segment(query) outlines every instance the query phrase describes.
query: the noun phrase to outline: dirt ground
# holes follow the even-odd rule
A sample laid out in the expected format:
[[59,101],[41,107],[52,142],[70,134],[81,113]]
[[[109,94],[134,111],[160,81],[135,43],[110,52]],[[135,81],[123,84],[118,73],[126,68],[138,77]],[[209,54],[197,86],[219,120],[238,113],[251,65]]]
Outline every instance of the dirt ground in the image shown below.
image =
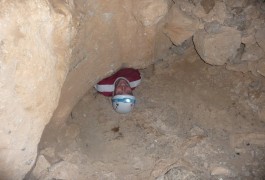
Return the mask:
[[166,60],[162,60],[146,69],[141,70],[142,80],[141,85],[135,89],[134,94],[137,99],[137,105],[132,113],[125,115],[114,113],[110,103],[110,99],[99,94],[93,89],[89,90],[72,111],[71,115],[65,124],[59,125],[51,121],[46,128],[39,146],[39,153],[36,165],[28,179],[39,179],[104,180],[145,180],[149,179],[166,180],[198,180],[202,179],[221,180],[235,179],[240,180],[260,180],[265,179],[265,123],[264,116],[265,94],[265,78],[254,76],[250,73],[244,74],[226,70],[224,66],[211,66],[204,63],[197,55],[191,48],[184,56],[173,55]]

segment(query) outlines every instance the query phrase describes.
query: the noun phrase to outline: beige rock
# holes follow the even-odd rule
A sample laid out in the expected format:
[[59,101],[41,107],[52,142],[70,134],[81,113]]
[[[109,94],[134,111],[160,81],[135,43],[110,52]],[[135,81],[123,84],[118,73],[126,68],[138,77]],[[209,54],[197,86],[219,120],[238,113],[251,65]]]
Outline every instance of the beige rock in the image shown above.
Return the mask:
[[[163,53],[166,46],[158,45],[155,43],[168,44],[168,38],[156,38],[159,28],[154,25],[146,27],[141,22],[138,15],[141,9],[138,9],[138,2],[141,6],[145,3],[139,0],[135,1],[129,0],[125,1],[115,0],[110,3],[107,3],[103,0],[92,3],[88,3],[80,6],[80,12],[76,12],[76,14],[86,12],[87,18],[78,27],[78,35],[75,40],[72,56],[70,70],[63,86],[59,103],[52,120],[56,119],[58,124],[62,123],[68,116],[74,106],[87,91],[90,88],[96,83],[103,78],[110,75],[120,68],[125,67],[144,68],[154,62],[155,58],[163,56],[159,53]],[[152,1],[144,1],[148,3]]]
[[176,5],[178,6],[181,11],[188,15],[191,15],[192,12],[195,7],[196,7],[195,4],[192,3],[188,1],[176,1]]
[[257,71],[257,66],[258,62],[256,61],[250,61],[246,63],[248,64],[248,69],[254,76],[258,76],[259,74]]
[[200,3],[201,5],[204,9],[207,15],[211,10],[212,10],[215,5],[215,1],[213,0],[202,0]]
[[258,29],[255,35],[255,38],[258,44],[263,50],[265,53],[265,28],[260,28],[262,29]]
[[253,44],[248,46],[249,45],[247,45],[244,50],[244,54],[243,52],[241,59],[243,61],[256,61],[260,59],[265,56],[265,54],[263,50],[261,49],[257,43]]
[[55,149],[51,147],[47,147],[49,148],[46,148],[40,151],[40,154],[45,156],[45,157],[48,161],[54,159],[55,155]]
[[243,7],[247,5],[247,0],[232,0],[234,1],[229,0],[225,0],[225,3],[230,7],[234,8],[239,7]]
[[258,112],[259,118],[263,121],[265,122],[265,107],[261,107]]
[[[111,74],[121,67],[127,66],[137,68],[144,68],[154,62],[158,57],[163,58],[164,53],[171,44],[168,38],[159,31],[169,7],[167,0],[152,1],[148,0],[111,0],[85,1],[31,0],[26,1],[0,1],[0,8],[0,116],[1,120],[0,135],[0,179],[22,179],[31,168],[36,158],[38,144],[43,130],[53,114],[52,120],[56,120],[59,124],[66,119],[74,106],[87,91],[91,87],[101,79]],[[193,13],[192,4],[183,4],[182,11],[173,8],[169,14],[165,28],[165,33],[175,44],[179,44],[191,37],[198,28],[202,28],[197,19],[185,13]],[[207,59],[216,59],[215,55],[209,58],[208,51],[212,51],[210,44],[217,44],[217,48],[227,50],[220,54],[217,59],[221,57],[222,61],[216,64],[223,64],[228,57],[232,56],[240,37],[237,31],[231,29],[220,33],[204,35],[210,42],[204,42],[196,49],[203,48],[208,49],[206,54],[199,54]],[[211,22],[215,20],[222,22],[227,18],[226,8],[222,2],[217,2],[207,15],[201,11],[202,5],[197,11],[206,21]],[[78,169],[72,164],[61,162],[51,168],[55,171],[52,178],[67,178],[69,174],[73,176],[78,174]],[[49,164],[44,158],[48,159],[54,156],[54,149],[47,149],[42,159],[44,168]],[[78,134],[80,130],[72,125],[67,131],[67,137],[74,139]],[[257,26],[263,21],[256,21]],[[41,175],[45,180],[50,178]],[[189,143],[185,147],[194,146]],[[249,17],[255,17],[255,13]],[[197,138],[193,142],[201,140]],[[67,171],[61,174],[61,170]],[[258,69],[259,73],[264,72]]]
[[226,67],[227,70],[235,71],[239,72],[246,73],[249,71],[248,64],[249,63],[240,63],[236,64],[227,64]]
[[213,176],[220,175],[227,176],[231,176],[231,171],[225,167],[216,166],[218,167],[213,167],[211,171],[211,175]]
[[168,5],[167,0],[159,0],[155,1],[151,0],[141,0],[143,1],[138,1],[136,5],[138,7],[134,9],[136,10],[136,12],[135,15],[140,22],[145,26],[151,26],[156,24],[167,14],[168,10]]
[[265,76],[265,60],[260,60],[257,65],[257,72],[263,76]]
[[49,173],[46,173],[41,176],[40,179],[46,180],[55,179],[72,179],[70,178],[74,177],[77,179],[81,179],[79,178],[80,176],[79,171],[77,165],[64,161],[62,161],[52,165],[49,169]]
[[43,175],[41,174],[45,174],[48,170],[49,166],[50,168],[50,163],[47,161],[43,155],[40,155],[38,158],[36,165],[31,175],[32,177],[30,178],[34,179],[38,179]]
[[237,50],[240,46],[241,42],[241,35],[240,31],[236,30],[236,29],[228,27],[222,27],[220,31],[220,32],[210,34],[208,33],[204,30],[200,30],[196,32],[193,38],[194,43],[197,51],[202,59],[206,62],[213,65],[222,65],[226,63],[228,59],[233,57],[237,54]]
[[[112,73],[121,67],[126,66],[141,68],[145,67],[153,62],[155,58],[161,56],[160,48],[166,49],[167,46],[154,46],[157,41],[156,34],[159,29],[155,25],[167,12],[167,1],[162,0],[154,3],[150,1],[140,9],[136,7],[144,1],[115,0],[107,4],[105,0],[91,2],[74,1],[37,0],[27,1],[1,1],[0,6],[1,17],[0,22],[0,107],[1,117],[0,139],[1,143],[0,160],[0,179],[22,179],[31,168],[36,158],[38,144],[44,128],[51,118],[57,119],[59,124],[66,119],[73,107],[85,93],[91,87],[102,78]],[[74,128],[69,130],[69,135],[72,139],[79,131]],[[159,38],[159,43],[169,42],[168,38]],[[135,17],[135,12],[142,16]],[[145,28],[141,21],[146,25],[151,25]]]
[[265,146],[265,134],[263,133],[243,133],[239,134],[234,134],[230,135],[230,145],[235,148],[236,147],[241,147],[247,145],[251,145],[251,144],[263,147]]
[[67,126],[65,135],[67,139],[74,139],[79,135],[80,131],[80,129],[78,125],[74,124],[71,124]]
[[207,16],[207,15],[203,7],[199,4],[200,5],[198,5],[195,7],[194,8],[192,11],[192,12],[195,16],[199,18],[203,18]]
[[187,15],[183,12],[182,12],[176,5],[171,8],[169,13],[167,17],[166,23],[164,27],[163,31],[170,39],[175,45],[179,45],[191,37],[192,37],[195,32],[199,27],[199,23],[197,19],[192,18],[192,17]]
[[198,126],[194,126],[190,131],[190,135],[193,136],[205,136],[205,131],[199,127]]
[[246,34],[248,35],[243,35],[242,38],[242,43],[247,44],[255,44],[256,42],[256,38],[255,40],[254,34]]
[[222,24],[223,24],[226,19],[228,18],[228,14],[225,3],[223,2],[217,1],[216,0],[215,5],[211,11],[209,12],[207,16],[203,17],[203,20],[207,22],[217,21]]
[[27,1],[0,1],[0,8],[1,15],[0,24],[0,95],[0,117],[1,121],[0,134],[1,147],[0,154],[0,179],[22,179],[26,173],[30,170],[36,158],[37,152],[37,148],[43,129],[50,119],[54,110],[58,103],[61,88],[66,76],[68,70],[70,55],[70,42],[75,34],[75,28],[72,27],[72,17],[69,11],[69,6],[65,7],[61,5],[56,7],[58,12],[54,10],[55,6],[53,7],[49,1],[41,0],[31,0]]
[[261,12],[257,11],[256,7],[253,5],[249,5],[248,7],[244,8],[244,12],[246,15],[246,17],[249,21],[251,19],[255,19],[259,17],[260,13]]

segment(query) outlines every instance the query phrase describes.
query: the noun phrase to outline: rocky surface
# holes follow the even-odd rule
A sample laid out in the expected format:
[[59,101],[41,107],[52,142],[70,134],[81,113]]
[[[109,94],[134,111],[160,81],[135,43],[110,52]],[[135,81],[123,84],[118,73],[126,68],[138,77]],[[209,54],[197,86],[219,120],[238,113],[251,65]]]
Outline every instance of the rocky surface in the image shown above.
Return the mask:
[[[37,147],[45,125],[51,120],[57,122],[57,126],[64,124],[72,109],[92,86],[102,78],[111,74],[121,67],[127,67],[144,68],[156,62],[157,67],[164,68],[172,64],[163,63],[166,58],[172,60],[183,53],[194,44],[197,52],[202,60],[212,65],[225,65],[226,69],[247,74],[251,73],[258,78],[265,77],[264,54],[265,3],[261,0],[213,0],[159,0],[155,1],[147,0],[116,0],[108,1],[104,0],[92,1],[78,0],[74,1],[40,0],[30,0],[25,2],[0,1],[0,8],[0,60],[0,92],[1,98],[0,103],[1,119],[0,138],[1,142],[0,149],[0,173],[3,179],[21,179],[32,167],[36,159]],[[263,119],[264,110],[261,106],[262,102],[262,87],[259,81],[249,87],[250,92],[249,97],[241,96],[248,99],[247,104]],[[69,166],[75,168],[75,163],[71,162],[67,163],[58,161],[58,166],[54,167],[54,173],[59,177],[61,167]],[[79,131],[79,127],[71,126],[69,130],[69,139],[76,137]],[[171,171],[165,168],[169,178],[172,173],[192,172],[188,169],[176,168]],[[194,63],[197,59],[193,56],[188,59],[189,63]],[[106,177],[115,177],[115,173],[110,172]],[[223,164],[212,166],[224,168]],[[176,53],[169,57],[172,51]],[[157,171],[153,170],[154,174],[158,175]]]
[[137,105],[132,113],[125,115],[118,114],[113,111],[109,99],[96,93],[94,89],[90,89],[87,93],[73,110],[66,123],[60,126],[56,126],[56,121],[52,121],[46,128],[39,146],[40,150],[38,161],[35,168],[29,177],[30,180],[41,179],[135,179],[151,179],[162,180],[185,179],[189,180],[206,179],[263,179],[265,169],[265,122],[257,112],[263,109],[265,101],[265,79],[261,76],[255,77],[250,72],[246,74],[226,70],[224,66],[210,66],[202,62],[194,49],[190,48],[182,55],[177,55],[173,53],[171,57],[158,62],[147,69],[141,71],[143,79],[142,84],[133,92],[137,98]]
[[193,40],[197,51],[201,58],[206,62],[213,65],[223,65],[230,59],[236,56],[237,51],[240,47],[241,39],[241,35],[239,31],[234,28],[226,27],[220,27],[212,33],[210,33],[204,30],[197,31],[194,36]]
[[68,70],[70,55],[70,42],[75,33],[74,28],[72,28],[72,17],[69,13],[69,9],[63,9],[63,6],[57,6],[57,13],[49,2],[38,0],[32,0],[23,2],[0,1],[0,97],[0,117],[1,121],[0,132],[0,179],[22,179],[25,174],[30,170],[34,163],[37,155],[37,147],[45,125],[50,121],[52,114],[58,103],[60,92]]
[[65,120],[73,107],[93,84],[101,78],[110,74],[122,66],[128,66],[142,68],[154,62],[154,56],[162,56],[171,44],[164,34],[156,35],[158,31],[157,24],[166,14],[170,4],[165,0],[153,2],[149,0],[141,1],[134,1],[130,0],[124,1],[117,0],[113,1],[82,1],[30,0],[26,2],[0,1],[1,12],[0,27],[0,93],[1,97],[0,104],[0,116],[1,120],[0,137],[1,144],[0,149],[0,179],[22,179],[31,168],[36,160],[37,146],[45,126],[53,116],[59,123]]

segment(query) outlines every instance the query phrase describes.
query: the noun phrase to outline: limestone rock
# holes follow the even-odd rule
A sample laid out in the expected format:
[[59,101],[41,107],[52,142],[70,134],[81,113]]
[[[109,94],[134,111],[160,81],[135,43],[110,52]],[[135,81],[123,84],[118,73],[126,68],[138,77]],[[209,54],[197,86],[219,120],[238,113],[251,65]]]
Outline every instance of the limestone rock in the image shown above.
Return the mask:
[[255,44],[256,42],[256,38],[255,40],[254,34],[244,34],[242,37],[242,43],[252,45],[250,44]]
[[264,59],[260,61],[259,61],[257,65],[257,72],[263,76],[265,77],[265,59]]
[[242,42],[240,45],[240,47],[241,48],[237,49],[237,52],[235,56],[229,59],[229,63],[234,64],[241,64],[242,63],[241,58],[243,53],[244,53],[245,46]]
[[[127,1],[113,0],[110,4],[103,1],[86,1],[80,4],[76,3],[79,9],[75,14],[82,14],[81,18],[84,16],[77,29],[78,33],[73,43],[72,57],[71,61],[70,70],[62,89],[59,104],[53,115],[52,120],[56,119],[57,124],[63,123],[68,116],[73,108],[88,90],[90,88],[101,79],[112,74],[120,68],[125,67],[144,68],[154,62],[157,57],[163,57],[162,53],[167,46],[156,45],[156,42],[163,44],[168,44],[168,38],[157,38],[158,31],[162,22],[156,23],[163,18],[163,14],[167,12],[168,5],[166,0],[152,1],[148,0],[142,1],[143,0]],[[156,14],[148,14],[152,12]]]
[[175,5],[170,9],[170,11],[167,17],[166,24],[165,24],[163,32],[168,36],[175,45],[179,45],[183,42],[191,37],[192,37],[195,32],[199,27],[199,25],[198,20],[193,18],[193,17],[187,15],[183,12]]
[[223,24],[226,19],[228,18],[228,14],[225,3],[223,2],[216,1],[215,4],[215,5],[212,10],[211,10],[207,16],[203,17],[203,20],[207,22],[217,21],[222,24]]
[[67,126],[65,135],[67,139],[74,139],[79,135],[80,131],[80,129],[78,125],[74,124],[71,124]]
[[193,44],[192,39],[192,38],[185,40],[181,45],[173,46],[172,45],[172,49],[171,47],[172,51],[179,55],[180,55],[184,54],[187,49]]
[[[61,88],[66,76],[68,69],[71,50],[70,49],[70,42],[75,34],[75,29],[72,25],[73,21],[70,11],[71,6],[57,5],[52,5],[50,1],[38,0],[31,0],[27,1],[0,1],[0,12],[1,16],[0,23],[0,115],[1,122],[0,133],[0,139],[1,143],[0,148],[0,179],[22,179],[26,173],[30,170],[35,161],[37,154],[37,146],[45,126],[49,121],[58,103]],[[58,11],[54,10],[55,7]]]
[[247,65],[248,63],[248,68],[251,73],[255,76],[258,76],[259,74],[257,71],[257,67],[258,61],[248,61]]
[[205,23],[204,28],[207,33],[212,34],[220,33],[222,30],[222,26],[219,22],[215,21],[209,23]]
[[66,161],[62,161],[53,165],[49,168],[49,172],[44,174],[39,178],[45,180],[54,179],[72,179],[70,178],[75,177],[77,180],[80,177],[77,165],[70,163]]
[[244,52],[242,55],[241,60],[244,61],[256,61],[260,59],[265,56],[265,54],[263,50],[259,47],[257,43],[254,44],[249,46],[247,46],[245,47]]
[[47,147],[49,148],[46,148],[40,151],[40,154],[44,155],[46,158],[51,159],[55,156],[55,149],[51,147]]
[[258,112],[258,115],[260,119],[264,122],[265,122],[265,107],[261,107]]
[[241,35],[240,31],[236,30],[235,28],[227,27],[221,27],[220,32],[214,33],[208,33],[204,30],[200,30],[196,32],[193,38],[194,43],[197,51],[202,59],[206,62],[213,65],[222,65],[226,63],[229,58],[231,58],[235,57],[237,53],[237,49],[240,48],[241,40]]
[[190,135],[193,136],[205,136],[205,131],[199,127],[198,126],[194,126],[190,131]]
[[232,174],[230,170],[224,167],[218,166],[217,167],[213,167],[211,171],[211,175],[213,176],[220,175],[227,176],[231,176],[231,174]]
[[242,31],[246,29],[248,24],[248,21],[246,21],[246,16],[243,10],[243,8],[231,8],[233,9],[229,11],[229,15],[227,19],[225,19],[224,24],[224,25],[232,27],[237,27],[238,30]]
[[263,133],[242,133],[238,134],[234,134],[230,135],[230,145],[235,148],[236,147],[241,147],[245,145],[250,145],[252,144],[263,147],[265,146],[265,134]]
[[179,7],[179,9],[187,15],[190,15],[188,16],[192,15],[192,12],[195,7],[196,7],[196,3],[194,1],[193,3],[189,1],[176,1],[175,5],[178,7]]
[[255,38],[258,44],[263,50],[265,53],[265,28],[261,28],[263,29],[258,29],[255,35]]
[[215,5],[215,1],[213,0],[202,0],[200,3],[201,5],[204,9],[207,15],[211,10],[212,10]]
[[41,175],[46,173],[47,172],[49,167],[50,167],[50,163],[47,161],[43,155],[40,155],[38,158],[36,165],[31,175],[31,178],[29,179],[38,179],[42,176]]
[[234,1],[229,0],[225,0],[226,5],[232,8],[243,7],[245,7],[246,6],[248,1],[246,0],[232,0]]
[[[164,29],[165,36],[157,37],[159,29],[163,24],[170,2],[166,0],[130,0],[126,1],[114,0],[109,3],[102,1],[71,1],[45,0],[30,0],[26,1],[0,1],[0,8],[0,117],[1,121],[0,134],[0,179],[22,179],[33,165],[37,154],[37,146],[45,126],[50,120],[52,115],[59,123],[66,118],[74,106],[87,91],[91,87],[102,78],[108,76],[121,67],[128,66],[136,68],[143,68],[153,63],[156,58],[161,56],[171,44],[167,37],[176,45],[180,45],[181,54],[186,45],[185,41],[190,39],[198,29],[204,26],[192,15],[199,15],[202,21],[211,23],[215,21],[222,25],[229,16],[225,4],[220,1],[189,1],[182,2],[180,6],[174,5],[168,15]],[[236,29],[225,27],[212,26],[206,27],[206,31],[199,31],[194,40],[197,50],[206,62],[218,65],[224,64],[229,58],[233,57],[240,43],[240,33]],[[264,21],[253,5],[243,10],[248,21],[252,20],[253,27],[245,40],[246,44],[252,44],[253,40],[252,34]],[[61,162],[51,168],[54,172],[54,178],[67,178],[67,174],[63,175],[58,172],[64,169],[69,170],[73,169],[73,176],[79,172],[74,165]],[[42,167],[49,166],[44,157],[48,160],[54,156],[54,149],[46,149],[47,156],[44,150],[40,160],[44,162]],[[258,45],[264,49],[264,28],[257,31],[255,37]],[[73,139],[78,135],[79,129],[72,125],[67,131],[66,138]],[[264,63],[257,65],[252,70],[264,75]],[[199,142],[200,137],[187,143],[187,148]],[[244,6],[243,2],[236,1],[229,6],[233,7]],[[241,13],[235,23],[241,22]],[[175,55],[171,57],[172,61],[176,59]],[[254,140],[255,144],[261,142]],[[247,136],[250,140],[254,138]]]
[[136,10],[138,10],[138,13],[137,11],[136,16],[139,20],[144,26],[151,26],[156,24],[167,14],[168,10],[168,5],[167,0],[159,0],[155,1],[149,0],[145,0],[141,1],[138,1]]
[[239,72],[246,73],[249,71],[248,67],[248,63],[240,63],[236,64],[227,64],[226,67],[227,70],[235,71]]
[[200,5],[195,6],[192,10],[192,14],[197,17],[202,19],[207,16],[207,15],[204,8],[199,4]]
[[197,176],[196,176],[192,171],[184,169],[185,168],[180,167],[176,167],[171,169],[163,175],[157,178],[156,180],[174,180],[172,179],[177,180],[198,180],[201,178]]
[[260,13],[261,12],[257,11],[256,7],[254,5],[250,5],[245,8],[244,9],[244,13],[246,14],[246,18],[247,20],[256,19],[259,17]]

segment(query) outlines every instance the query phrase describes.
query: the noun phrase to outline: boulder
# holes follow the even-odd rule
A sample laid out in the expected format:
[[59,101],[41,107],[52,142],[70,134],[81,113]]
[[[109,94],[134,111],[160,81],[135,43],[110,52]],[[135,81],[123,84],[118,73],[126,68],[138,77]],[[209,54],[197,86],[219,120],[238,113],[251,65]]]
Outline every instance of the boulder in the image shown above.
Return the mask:
[[73,26],[73,19],[70,12],[71,6],[60,4],[51,4],[50,1],[38,0],[30,0],[28,1],[0,1],[0,8],[0,89],[0,117],[1,121],[0,132],[0,179],[23,179],[24,175],[29,171],[34,164],[37,154],[37,147],[41,137],[44,127],[49,121],[58,103],[60,95],[61,88],[67,74],[70,61],[70,56],[71,52],[70,43],[75,35],[75,29]]
[[156,24],[167,14],[168,10],[168,4],[167,0],[159,0],[155,1],[151,0],[141,0],[143,1],[139,1],[135,4],[136,6],[135,10],[137,10],[134,13],[138,20],[145,26],[151,26]]
[[200,4],[203,8],[204,9],[206,14],[207,14],[212,10],[215,5],[215,0],[202,0],[200,3]]
[[210,11],[207,15],[208,16],[203,17],[203,20],[207,22],[217,21],[222,24],[224,23],[224,22],[229,16],[226,6],[224,2],[216,1],[213,8]]
[[241,58],[241,61],[256,61],[260,59],[265,56],[265,53],[264,52],[257,43],[253,44],[248,46],[248,44],[244,49],[244,51]]
[[200,30],[196,32],[193,38],[194,43],[197,51],[201,58],[207,63],[214,65],[224,65],[227,61],[227,60],[232,58],[236,56],[237,52],[238,51],[236,50],[240,48],[241,40],[241,35],[240,31],[236,30],[235,28],[227,27],[221,27],[221,28],[213,32],[209,32],[209,33],[204,30]]
[[180,10],[178,6],[174,5],[170,10],[169,13],[166,18],[166,22],[163,31],[170,39],[175,45],[180,45],[186,40],[193,36],[193,35],[198,28],[199,28],[199,24],[198,20],[190,16],[185,14],[184,12]]

